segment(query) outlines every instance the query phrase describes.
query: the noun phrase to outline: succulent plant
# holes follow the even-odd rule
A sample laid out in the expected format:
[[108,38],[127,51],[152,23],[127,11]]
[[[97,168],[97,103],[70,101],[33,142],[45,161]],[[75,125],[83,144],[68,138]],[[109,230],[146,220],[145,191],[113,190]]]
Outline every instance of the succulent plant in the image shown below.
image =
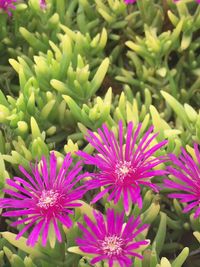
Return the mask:
[[[87,191],[74,209],[74,214],[68,213],[71,229],[66,228],[61,218],[60,223],[48,226],[47,220],[42,232],[48,232],[48,240],[40,237],[34,247],[27,246],[34,241],[33,229],[24,231],[28,225],[18,225],[21,219],[30,221],[29,217],[0,217],[0,267],[55,267],[112,266],[118,254],[125,250],[123,230],[135,221],[148,226],[137,233],[127,249],[139,257],[131,257],[132,267],[199,267],[200,218],[194,218],[195,210],[188,210],[186,205],[177,198],[170,199],[167,195],[180,193],[168,185],[179,183],[174,171],[170,174],[164,171],[171,170],[172,166],[181,156],[183,147],[188,155],[187,160],[197,162],[195,150],[200,141],[200,70],[199,40],[200,22],[200,7],[195,0],[138,0],[128,5],[122,0],[48,0],[44,1],[32,0],[15,1],[11,17],[0,7],[0,197],[1,214],[11,214],[11,203],[23,204],[15,198],[25,194],[28,202],[30,194],[35,201],[35,209],[40,204],[41,219],[50,209],[56,212],[62,198],[57,199],[58,192],[42,190],[43,182],[47,183],[48,170],[61,171],[58,181],[62,180],[66,154],[71,153],[71,172],[83,163],[82,173],[87,173],[82,180],[77,182],[77,186]],[[156,186],[160,189],[155,192],[141,185],[138,194],[144,205],[133,203],[125,209],[122,197],[115,201],[110,198],[106,188],[107,184],[98,184],[97,188],[91,188],[91,182],[108,172],[106,168],[103,174],[98,169],[105,160],[105,151],[116,151],[113,160],[117,160],[119,149],[125,165],[118,165],[118,174],[123,181],[127,173],[132,177],[134,172],[132,168],[129,174],[130,162],[124,159],[123,150],[130,151],[121,144],[117,147],[120,123],[124,139],[127,148],[130,140],[131,124],[134,132],[141,125],[138,141],[131,153],[142,148],[142,137],[147,135],[149,127],[152,126],[152,131],[149,135],[151,142],[146,145],[149,151],[167,139],[167,144],[161,149],[155,151],[154,159],[151,154],[148,159],[154,161],[156,156],[164,160],[157,166],[153,166],[152,173],[161,174],[152,178],[152,186]],[[111,234],[96,242],[100,245],[101,252],[108,259],[92,264],[94,255],[84,250],[83,244],[90,244],[90,238],[84,242],[86,236],[98,234],[94,231],[86,232],[106,222],[106,213],[109,222],[114,225],[123,216],[114,214],[123,214],[124,225],[119,232],[122,236]],[[35,184],[28,174],[32,170],[40,186],[40,194],[29,190]],[[57,162],[56,170],[48,160],[51,154]],[[146,164],[141,152],[139,161],[145,170]],[[80,162],[80,155],[87,155],[88,162]],[[128,265],[130,261],[118,258],[118,263]],[[192,167],[194,174],[199,171],[199,164]],[[26,175],[20,178],[19,164]],[[198,189],[199,177],[193,175],[190,179],[196,179]],[[16,238],[22,230],[23,236],[18,241]],[[102,197],[92,201],[97,194]],[[40,220],[35,227],[42,227]],[[91,167],[91,158],[95,163]],[[107,157],[107,164],[111,160]],[[105,132],[103,136],[102,126]]]

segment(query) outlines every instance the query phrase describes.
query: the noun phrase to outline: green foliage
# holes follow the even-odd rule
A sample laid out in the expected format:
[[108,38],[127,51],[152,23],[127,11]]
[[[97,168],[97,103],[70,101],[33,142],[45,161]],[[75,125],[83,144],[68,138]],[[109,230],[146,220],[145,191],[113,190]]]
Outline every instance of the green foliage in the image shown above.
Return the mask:
[[[0,194],[2,198],[6,178],[18,175],[18,164],[22,165],[29,170],[29,162],[38,159],[43,155],[49,156],[49,152],[54,150],[58,161],[58,165],[62,163],[65,154],[71,152],[76,160],[74,152],[80,149],[92,154],[94,149],[84,140],[88,128],[95,132],[104,122],[116,133],[118,121],[122,120],[124,127],[130,120],[136,125],[142,123],[141,135],[152,125],[159,134],[156,141],[169,140],[166,148],[159,151],[159,155],[170,153],[179,154],[182,145],[195,160],[193,141],[200,143],[200,57],[199,53],[200,45],[199,33],[200,29],[200,6],[192,0],[183,0],[176,3],[172,0],[139,0],[133,5],[125,5],[123,0],[48,0],[46,11],[40,9],[38,0],[30,0],[18,2],[11,18],[0,12],[0,178]],[[151,240],[150,245],[141,251],[144,257],[143,261],[134,258],[133,267],[164,267],[199,266],[200,259],[194,257],[198,253],[200,238],[200,219],[194,219],[194,213],[183,214],[184,206],[175,199],[170,201],[166,196],[171,190],[162,188],[160,195],[156,195],[150,191],[143,190],[143,208],[141,212],[137,206],[133,206],[125,216],[141,214],[142,222],[150,224],[149,230],[143,233],[143,237]],[[93,219],[93,209],[106,209],[113,206],[117,211],[123,210],[122,202],[116,207],[104,197],[99,204],[92,207],[89,203],[92,195],[88,194],[80,207],[76,209],[73,217],[74,225],[70,230],[63,227],[64,242],[60,244],[56,242],[55,233],[50,229],[50,241],[45,249],[39,242],[34,248],[26,247],[26,237],[16,240],[16,229],[8,228],[9,219],[1,218],[0,266],[10,267],[30,267],[91,266],[90,261],[91,255],[83,254],[73,241],[80,235],[76,222],[83,220],[84,213]],[[155,178],[158,184],[162,183],[161,178]],[[108,266],[102,262],[95,266]]]

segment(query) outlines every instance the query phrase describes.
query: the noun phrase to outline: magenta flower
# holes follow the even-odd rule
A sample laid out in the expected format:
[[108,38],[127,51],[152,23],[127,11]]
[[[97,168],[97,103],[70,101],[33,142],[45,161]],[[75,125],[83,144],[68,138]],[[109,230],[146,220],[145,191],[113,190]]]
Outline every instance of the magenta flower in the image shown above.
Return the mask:
[[[132,4],[136,2],[138,0],[124,0],[125,4]],[[200,4],[200,0],[196,0],[196,2]],[[174,2],[177,2],[181,0],[179,0],[174,0]]]
[[14,3],[18,0],[0,0],[0,10],[3,9],[1,10],[5,11],[10,17],[12,13],[11,13],[10,9],[14,9],[16,8],[13,3]]
[[94,216],[97,223],[92,222],[86,214],[84,218],[87,228],[86,228],[80,223],[78,223],[79,228],[83,231],[83,238],[77,238],[76,242],[80,249],[85,253],[94,254],[94,258],[91,260],[91,264],[94,264],[100,261],[108,261],[109,267],[112,267],[115,262],[119,264],[116,266],[126,267],[131,266],[133,262],[129,257],[137,257],[141,259],[143,258],[136,250],[140,249],[142,245],[143,246],[148,246],[149,240],[136,241],[135,238],[143,231],[148,228],[148,225],[144,225],[140,227],[138,227],[141,223],[140,217],[135,219],[132,215],[124,225],[124,213],[114,215],[114,210],[108,209],[107,214],[106,220],[103,215],[99,212],[94,212]]
[[152,141],[156,138],[158,134],[151,134],[153,127],[150,127],[149,129],[139,141],[137,145],[136,144],[139,138],[141,128],[141,124],[138,125],[134,133],[133,132],[133,126],[132,122],[128,122],[126,137],[123,131],[123,126],[121,120],[119,123],[119,142],[113,132],[108,130],[107,126],[103,124],[103,131],[98,129],[99,138],[92,132],[88,130],[88,135],[86,138],[91,145],[97,150],[98,154],[92,156],[84,152],[80,151],[77,154],[84,158],[86,164],[90,164],[95,166],[99,169],[99,173],[93,174],[93,179],[86,182],[86,187],[90,190],[95,188],[106,187],[102,192],[98,193],[92,201],[94,203],[104,196],[106,193],[110,192],[108,199],[108,201],[114,199],[115,205],[119,200],[122,195],[126,213],[129,210],[130,202],[138,203],[139,207],[142,207],[142,200],[140,192],[140,186],[148,186],[158,193],[158,187],[154,184],[151,183],[151,178],[158,175],[162,175],[166,173],[164,170],[154,170],[152,169],[164,161],[164,157],[153,157],[153,154],[166,144],[168,141],[163,141],[155,145],[152,145]]
[[45,9],[46,7],[46,0],[40,0],[40,5],[41,9]]
[[136,2],[136,0],[124,0],[125,4],[132,4]]
[[25,224],[26,226],[18,233],[17,238],[18,239],[26,232],[30,229],[32,229],[27,240],[27,245],[34,246],[38,239],[41,232],[42,232],[42,245],[45,246],[47,242],[50,223],[54,228],[58,241],[61,242],[61,233],[58,224],[59,221],[65,226],[69,228],[72,226],[72,222],[68,214],[73,214],[72,208],[79,206],[78,200],[81,199],[84,193],[83,187],[73,188],[86,174],[82,175],[79,174],[82,168],[79,161],[74,167],[71,167],[72,161],[70,154],[67,154],[61,167],[57,175],[56,169],[57,165],[57,161],[54,153],[51,153],[50,158],[50,168],[48,168],[46,159],[42,157],[41,172],[37,164],[33,167],[31,164],[32,174],[31,176],[21,165],[19,168],[26,178],[14,177],[13,180],[7,178],[7,184],[14,189],[4,189],[4,192],[11,197],[9,198],[0,199],[0,208],[7,208],[12,210],[3,213],[3,216],[10,217],[17,217],[18,220],[12,223],[11,226],[16,226]]
[[[200,0],[196,0],[196,2],[200,4]],[[177,2],[181,0],[179,0],[174,0],[174,2]]]
[[178,198],[183,203],[187,203],[183,210],[184,214],[194,208],[195,212],[194,216],[195,218],[199,217],[200,213],[200,206],[199,208],[200,200],[200,153],[198,149],[198,145],[194,143],[194,147],[197,160],[198,163],[195,162],[190,155],[188,155],[186,151],[182,148],[182,153],[178,159],[175,154],[170,154],[169,157],[173,165],[167,168],[170,174],[177,178],[169,181],[169,179],[164,180],[164,184],[166,187],[174,189],[178,191],[177,193],[170,193],[168,196],[171,198]]

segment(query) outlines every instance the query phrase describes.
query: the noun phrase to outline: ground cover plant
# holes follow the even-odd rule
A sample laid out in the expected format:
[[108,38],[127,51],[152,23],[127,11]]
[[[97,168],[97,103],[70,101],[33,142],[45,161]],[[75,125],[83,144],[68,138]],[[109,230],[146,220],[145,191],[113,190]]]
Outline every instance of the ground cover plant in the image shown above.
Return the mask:
[[0,212],[0,266],[23,267],[104,267],[120,266],[143,267],[200,267],[200,76],[200,6],[197,0],[126,0],[0,0]]

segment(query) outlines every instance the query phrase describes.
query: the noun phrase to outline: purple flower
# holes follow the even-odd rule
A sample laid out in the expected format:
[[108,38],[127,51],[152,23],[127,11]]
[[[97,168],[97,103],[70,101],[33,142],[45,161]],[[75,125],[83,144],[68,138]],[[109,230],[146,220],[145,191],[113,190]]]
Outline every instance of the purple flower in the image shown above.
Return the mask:
[[194,217],[195,218],[199,217],[200,213],[200,206],[199,208],[200,200],[200,153],[198,149],[198,145],[194,143],[194,147],[197,160],[198,163],[195,162],[190,155],[188,155],[186,151],[182,148],[182,153],[178,159],[175,154],[170,154],[169,157],[173,165],[167,168],[170,174],[177,178],[169,181],[169,179],[164,180],[164,184],[166,187],[174,189],[178,191],[178,193],[170,193],[168,196],[171,198],[178,198],[183,203],[187,203],[183,210],[184,214],[185,213],[195,208],[195,212]]
[[4,192],[11,197],[9,198],[0,199],[0,208],[7,208],[12,210],[4,212],[2,216],[11,217],[16,217],[19,219],[11,224],[13,226],[17,226],[23,224],[27,225],[17,234],[17,240],[26,232],[30,229],[32,229],[27,240],[27,245],[34,246],[37,241],[40,234],[42,231],[42,245],[45,246],[47,242],[49,228],[51,224],[54,228],[58,241],[61,242],[61,233],[58,224],[59,221],[68,228],[72,226],[72,222],[68,214],[73,214],[72,208],[82,205],[77,202],[77,200],[81,199],[84,193],[83,187],[73,188],[87,174],[81,175],[79,173],[82,168],[79,161],[74,167],[71,167],[72,161],[70,154],[67,154],[61,167],[57,175],[56,169],[57,165],[57,161],[54,153],[51,153],[50,158],[50,168],[48,168],[46,159],[43,156],[41,163],[41,168],[39,169],[38,165],[32,166],[31,164],[32,174],[31,176],[21,165],[19,168],[26,178],[14,177],[13,180],[7,178],[7,183],[12,189],[4,189]]
[[143,258],[136,250],[140,249],[142,245],[143,246],[147,246],[149,244],[149,240],[136,241],[135,239],[140,233],[148,228],[148,225],[144,225],[140,227],[138,227],[141,223],[140,217],[135,219],[132,215],[124,225],[124,213],[114,215],[114,210],[108,209],[107,214],[106,220],[103,215],[99,212],[94,211],[95,223],[85,214],[84,219],[87,226],[87,229],[80,223],[78,223],[79,228],[83,231],[83,238],[77,238],[76,242],[81,250],[86,253],[94,254],[94,258],[91,260],[91,264],[94,264],[100,261],[108,261],[109,267],[112,267],[115,262],[119,262],[117,266],[126,267],[131,266],[133,262],[129,257],[137,257],[141,259]]
[[125,4],[132,4],[136,2],[136,0],[124,0]]
[[165,160],[161,157],[153,157],[153,154],[166,144],[168,141],[163,141],[155,145],[152,145],[152,141],[156,138],[158,134],[151,134],[153,127],[150,127],[141,139],[139,139],[142,124],[138,125],[134,133],[133,132],[133,126],[132,121],[128,123],[126,135],[123,132],[123,126],[121,120],[119,123],[119,140],[115,137],[114,132],[108,130],[107,126],[103,124],[103,130],[98,129],[99,138],[92,132],[88,130],[88,135],[86,138],[91,145],[97,150],[98,154],[92,156],[84,152],[79,151],[76,153],[85,159],[85,163],[93,165],[99,168],[99,172],[93,175],[93,179],[86,182],[86,187],[90,190],[95,188],[106,187],[103,191],[96,195],[96,196],[92,201],[93,204],[110,191],[108,201],[114,199],[115,205],[119,200],[122,195],[126,213],[129,210],[130,202],[138,203],[139,207],[142,207],[142,199],[140,193],[140,185],[144,185],[149,187],[158,193],[158,187],[150,182],[154,176],[166,174],[166,172],[162,170],[154,170],[152,169]]
[[40,5],[41,9],[45,9],[46,7],[46,0],[40,0]]
[[[196,2],[200,4],[200,0],[196,0]],[[181,0],[179,0],[174,0],[174,2],[177,2]]]
[[[125,4],[132,4],[136,2],[138,0],[124,0]],[[196,2],[200,4],[200,0],[196,0]],[[174,0],[174,2],[177,2],[181,0],[179,0]]]
[[16,8],[13,3],[14,3],[18,0],[0,0],[0,10],[3,9],[10,17],[12,13],[11,14],[10,9],[14,9]]

